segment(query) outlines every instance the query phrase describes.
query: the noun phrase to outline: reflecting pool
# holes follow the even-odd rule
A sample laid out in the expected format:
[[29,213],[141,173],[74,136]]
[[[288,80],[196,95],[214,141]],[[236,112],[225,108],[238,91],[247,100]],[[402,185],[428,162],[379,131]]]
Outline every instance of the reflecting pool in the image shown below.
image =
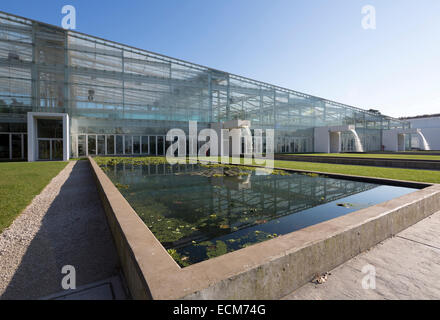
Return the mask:
[[177,262],[182,266],[186,266],[233,251],[334,218],[410,193],[417,189],[390,186],[336,179],[310,174],[299,174],[280,171],[269,174],[263,169],[230,166],[191,164],[182,165],[156,164],[113,164],[115,165],[100,165],[140,217]]

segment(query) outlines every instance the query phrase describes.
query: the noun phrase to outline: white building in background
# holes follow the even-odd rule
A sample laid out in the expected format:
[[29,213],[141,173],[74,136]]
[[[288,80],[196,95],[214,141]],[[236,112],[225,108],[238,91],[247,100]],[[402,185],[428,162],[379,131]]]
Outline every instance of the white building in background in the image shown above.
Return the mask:
[[[408,118],[404,119],[411,123],[411,128],[419,128],[423,134],[429,145],[431,150],[440,150],[440,114],[436,114],[434,115],[429,115],[420,117]],[[422,148],[417,137],[413,136],[411,143],[412,147],[422,149]]]

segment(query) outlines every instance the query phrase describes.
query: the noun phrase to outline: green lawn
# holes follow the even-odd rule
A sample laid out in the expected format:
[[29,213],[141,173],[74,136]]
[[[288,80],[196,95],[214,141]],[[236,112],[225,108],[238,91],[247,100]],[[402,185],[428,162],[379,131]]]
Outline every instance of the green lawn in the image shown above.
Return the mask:
[[67,164],[67,162],[18,162],[16,163],[0,163],[0,233],[9,226],[14,220],[32,200],[35,196],[39,194],[43,189]]
[[396,159],[400,159],[429,160],[440,161],[440,156],[431,155],[415,154],[371,154],[365,153],[367,154],[347,153],[333,153],[329,154],[323,153],[315,153],[313,154],[288,154],[290,155],[313,156],[321,156],[338,157],[342,157],[365,158],[373,158]]
[[352,175],[374,177],[401,180],[434,183],[440,183],[440,171],[419,170],[411,169],[404,169],[380,167],[347,165],[329,164],[321,163],[303,162],[289,161],[275,160],[275,167],[310,171],[314,171]]

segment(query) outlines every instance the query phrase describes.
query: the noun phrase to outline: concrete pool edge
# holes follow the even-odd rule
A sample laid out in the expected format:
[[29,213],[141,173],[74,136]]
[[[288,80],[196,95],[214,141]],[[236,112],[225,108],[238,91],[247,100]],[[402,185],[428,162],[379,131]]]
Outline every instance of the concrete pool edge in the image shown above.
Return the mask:
[[[91,165],[93,174],[101,200],[119,257],[127,285],[133,298],[138,299],[155,299],[155,291],[151,289],[147,281],[150,277],[154,277],[156,272],[166,272],[170,271],[175,272],[181,268],[178,265],[168,254],[166,250],[155,237],[107,176],[99,167],[93,159],[89,156],[89,161]],[[159,263],[165,267],[158,270],[152,267],[151,259],[154,259],[153,264]],[[149,248],[145,251],[141,248]]]
[[[170,256],[109,179],[92,158],[89,158],[100,195],[114,239],[130,292],[135,299],[277,299],[293,291],[311,280],[315,274],[326,272],[432,214],[440,209],[440,185],[422,184],[426,188],[398,198],[270,240],[181,269]],[[375,179],[378,184],[384,179]]]

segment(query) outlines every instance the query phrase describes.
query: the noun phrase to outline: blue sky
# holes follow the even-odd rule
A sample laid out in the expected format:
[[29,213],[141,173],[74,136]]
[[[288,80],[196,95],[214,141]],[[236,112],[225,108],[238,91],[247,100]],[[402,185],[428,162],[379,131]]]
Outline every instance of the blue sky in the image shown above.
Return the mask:
[[[14,0],[0,3],[0,10],[57,25],[61,25],[61,8],[66,4],[74,5],[77,11],[77,30],[86,33],[163,54],[337,101],[368,109],[373,108],[381,110],[385,114],[398,117],[440,112],[440,1],[436,0],[224,0],[144,0],[108,1],[59,0],[33,1]],[[373,5],[376,9],[377,30],[364,30],[361,25],[362,16],[361,10],[364,5]]]

